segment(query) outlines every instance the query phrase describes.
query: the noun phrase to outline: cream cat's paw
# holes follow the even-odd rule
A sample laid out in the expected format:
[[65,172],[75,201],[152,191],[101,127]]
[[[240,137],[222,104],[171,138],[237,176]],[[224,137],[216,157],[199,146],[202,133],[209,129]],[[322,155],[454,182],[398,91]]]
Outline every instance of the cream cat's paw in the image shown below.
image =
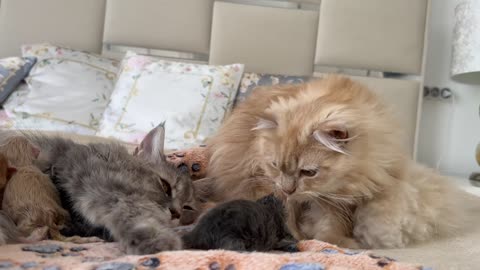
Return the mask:
[[161,229],[149,228],[140,229],[131,232],[129,237],[124,242],[125,247],[128,254],[137,254],[141,255],[148,254],[154,254],[162,251],[177,250],[182,249],[182,242],[180,238],[173,230],[166,228]]
[[352,238],[345,237],[338,241],[338,246],[345,248],[352,249],[360,249],[362,248],[359,242]]

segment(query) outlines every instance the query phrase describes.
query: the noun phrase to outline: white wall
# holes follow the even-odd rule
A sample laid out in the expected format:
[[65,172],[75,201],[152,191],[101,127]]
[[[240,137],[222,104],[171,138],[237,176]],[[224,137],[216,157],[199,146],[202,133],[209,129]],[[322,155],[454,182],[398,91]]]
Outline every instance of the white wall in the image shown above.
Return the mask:
[[[419,161],[435,168],[443,150],[444,154],[440,168],[443,173],[452,175],[467,176],[473,171],[480,172],[480,168],[475,162],[475,148],[480,139],[480,121],[478,109],[480,102],[480,86],[461,84],[450,79],[450,64],[452,37],[454,22],[454,7],[462,0],[450,0],[444,1],[432,0],[431,14],[425,84],[429,86],[448,87],[455,93],[455,110],[452,116],[449,103],[430,100],[424,100],[419,139],[418,157]],[[453,116],[450,131],[448,125],[448,118]]]

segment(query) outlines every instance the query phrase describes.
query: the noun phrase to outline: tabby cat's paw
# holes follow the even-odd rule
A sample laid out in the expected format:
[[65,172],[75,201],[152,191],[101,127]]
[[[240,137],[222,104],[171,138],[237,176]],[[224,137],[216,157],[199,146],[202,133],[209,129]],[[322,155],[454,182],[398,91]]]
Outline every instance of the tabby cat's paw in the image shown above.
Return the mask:
[[150,254],[154,254],[162,251],[177,250],[182,249],[182,242],[180,238],[173,230],[169,229],[158,230],[150,229],[146,229],[142,230],[137,230],[131,233],[130,239],[126,243],[126,250],[128,254],[137,254],[141,255]]

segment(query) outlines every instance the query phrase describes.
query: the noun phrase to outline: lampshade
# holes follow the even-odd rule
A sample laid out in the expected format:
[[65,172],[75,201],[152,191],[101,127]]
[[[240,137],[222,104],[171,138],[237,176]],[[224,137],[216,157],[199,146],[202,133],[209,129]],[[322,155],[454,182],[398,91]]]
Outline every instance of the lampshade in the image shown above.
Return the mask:
[[451,71],[452,79],[465,83],[480,84],[480,0],[467,0],[458,4],[455,10],[455,23],[453,37],[453,45]]

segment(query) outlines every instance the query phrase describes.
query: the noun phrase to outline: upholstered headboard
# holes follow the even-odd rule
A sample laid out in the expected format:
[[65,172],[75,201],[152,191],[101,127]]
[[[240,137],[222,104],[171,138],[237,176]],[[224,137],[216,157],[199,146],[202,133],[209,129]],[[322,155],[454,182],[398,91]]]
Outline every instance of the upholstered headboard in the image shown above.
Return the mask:
[[[364,82],[391,104],[404,128],[408,145],[415,155],[422,89],[426,28],[430,0],[297,0],[293,1],[273,0],[228,0],[223,1],[205,0],[0,0],[0,57],[19,55],[21,44],[43,42],[48,42],[119,58],[127,50],[169,58],[214,64],[244,63],[247,72],[310,76],[320,74],[325,70],[356,70],[354,78]],[[410,76],[395,79],[369,76],[381,72],[398,73]]]

